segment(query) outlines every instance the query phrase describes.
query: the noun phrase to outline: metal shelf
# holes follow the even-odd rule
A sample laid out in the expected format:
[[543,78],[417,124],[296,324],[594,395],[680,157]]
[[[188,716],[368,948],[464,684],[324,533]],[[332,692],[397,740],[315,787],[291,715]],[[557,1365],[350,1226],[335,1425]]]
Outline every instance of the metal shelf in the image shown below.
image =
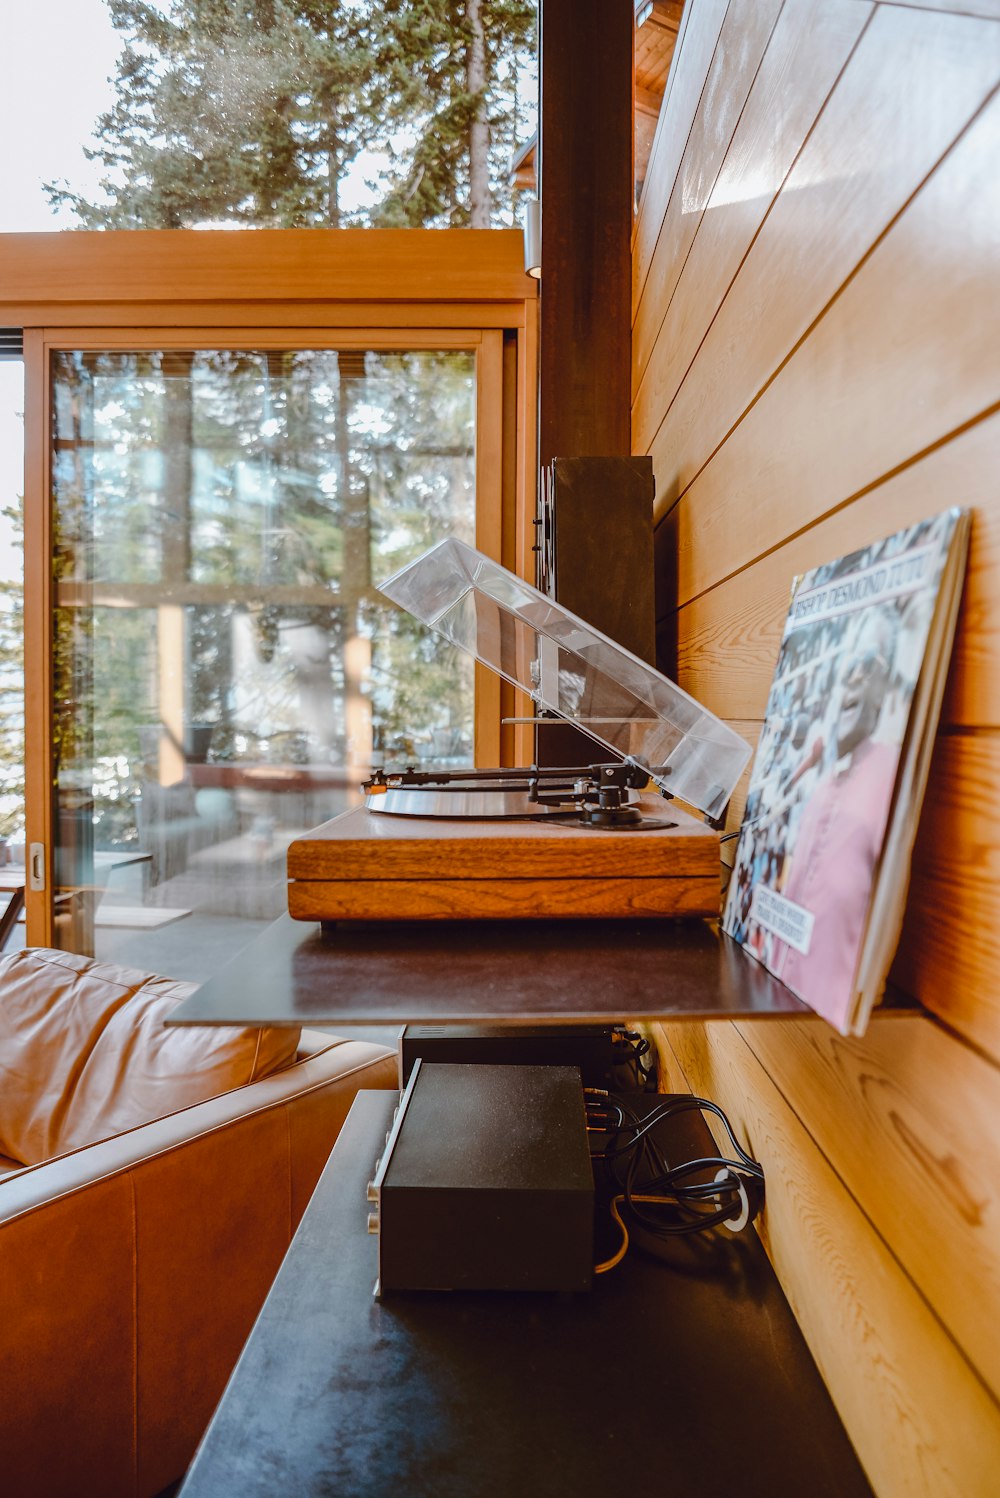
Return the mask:
[[340,923],[327,930],[283,916],[178,1008],[169,1024],[242,1024],[353,1025],[479,1022],[493,1024],[599,1022],[615,1019],[802,1017],[812,1012],[710,920],[482,921]]

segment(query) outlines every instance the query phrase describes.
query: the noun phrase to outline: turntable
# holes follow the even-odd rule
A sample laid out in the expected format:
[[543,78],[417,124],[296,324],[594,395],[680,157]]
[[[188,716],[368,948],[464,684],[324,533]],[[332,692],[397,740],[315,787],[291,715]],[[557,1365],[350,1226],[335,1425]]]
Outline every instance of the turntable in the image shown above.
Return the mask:
[[[531,696],[537,712],[584,730],[604,753],[588,766],[444,771],[409,769],[376,771],[365,785],[365,803],[289,845],[289,912],[307,921],[701,916],[718,914],[720,873],[718,826],[751,750],[737,734],[660,673],[473,548],[453,539],[442,542],[380,586],[383,594]],[[704,814],[704,822],[676,806],[676,798]]]

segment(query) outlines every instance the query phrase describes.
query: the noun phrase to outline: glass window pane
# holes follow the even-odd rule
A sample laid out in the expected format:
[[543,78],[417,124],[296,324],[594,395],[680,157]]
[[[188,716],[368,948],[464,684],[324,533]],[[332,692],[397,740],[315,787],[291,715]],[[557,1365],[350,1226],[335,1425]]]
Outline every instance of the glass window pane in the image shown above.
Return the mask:
[[292,838],[349,806],[372,763],[464,764],[473,760],[473,667],[467,658],[432,637],[378,594],[373,584],[448,534],[474,541],[475,366],[472,352],[340,350],[65,352],[53,356],[57,941],[68,948],[184,976],[202,976],[285,908],[285,851]]
[[23,600],[23,527],[22,520],[24,369],[20,359],[0,359],[0,951],[23,945],[23,925],[17,925],[25,879],[24,661],[23,652],[24,615]]

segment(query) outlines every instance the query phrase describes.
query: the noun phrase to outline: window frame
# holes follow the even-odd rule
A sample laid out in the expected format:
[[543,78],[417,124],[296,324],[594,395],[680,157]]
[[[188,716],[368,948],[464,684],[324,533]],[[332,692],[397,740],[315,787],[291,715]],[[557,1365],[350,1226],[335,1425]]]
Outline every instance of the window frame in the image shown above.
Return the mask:
[[[246,231],[116,231],[0,236],[0,324],[24,327],[25,409],[25,733],[27,842],[45,849],[45,889],[26,888],[27,940],[32,945],[52,945],[54,821],[52,674],[53,609],[51,467],[51,358],[55,350],[429,348],[470,350],[476,355],[476,528],[478,548],[531,579],[537,431],[537,283],[525,275],[519,231],[250,230]],[[526,729],[501,729],[501,717],[526,713],[511,689],[476,664],[476,763],[519,763],[532,758]]]

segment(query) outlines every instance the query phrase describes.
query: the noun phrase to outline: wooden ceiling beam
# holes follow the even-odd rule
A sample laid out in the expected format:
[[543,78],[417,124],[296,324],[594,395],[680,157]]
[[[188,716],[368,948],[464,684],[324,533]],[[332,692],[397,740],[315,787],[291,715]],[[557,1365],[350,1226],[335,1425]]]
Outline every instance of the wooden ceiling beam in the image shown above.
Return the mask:
[[[643,24],[657,26],[672,30],[676,33],[679,27],[683,8],[683,0],[655,0],[652,11]],[[643,4],[643,0],[636,0],[636,12],[638,15]]]
[[663,96],[662,91],[656,91],[636,84],[635,91],[635,107],[637,111],[651,116],[654,120],[658,118]]

